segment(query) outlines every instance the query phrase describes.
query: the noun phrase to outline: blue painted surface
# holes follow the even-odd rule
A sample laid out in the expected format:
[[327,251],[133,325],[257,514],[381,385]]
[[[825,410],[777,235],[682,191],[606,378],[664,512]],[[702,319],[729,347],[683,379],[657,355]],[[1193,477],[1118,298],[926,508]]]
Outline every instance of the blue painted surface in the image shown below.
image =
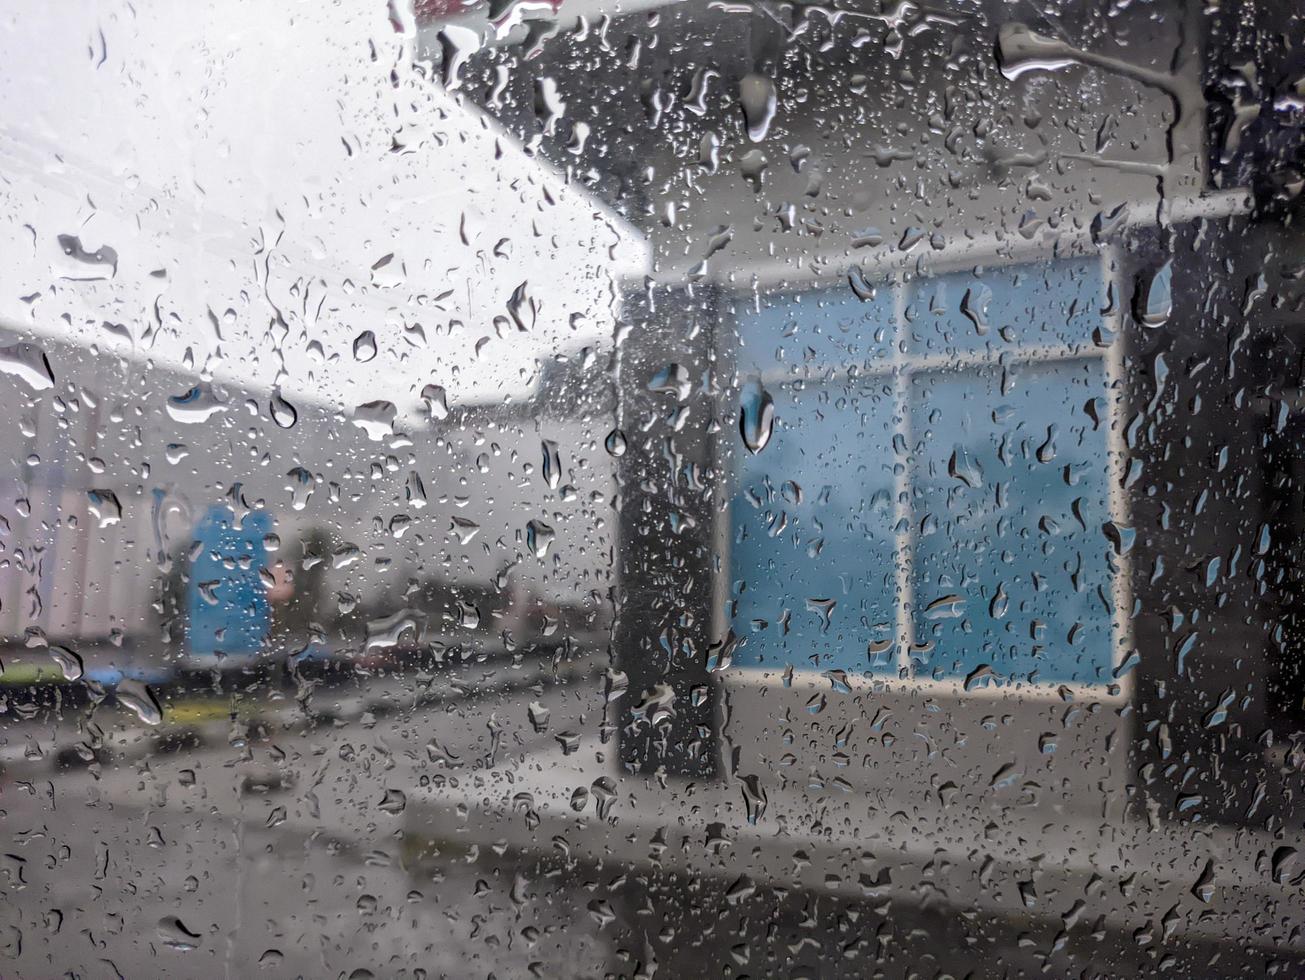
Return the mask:
[[[195,528],[194,539],[204,547],[191,566],[187,598],[188,625],[187,645],[190,655],[199,657],[248,656],[258,652],[269,626],[269,604],[259,572],[263,565],[263,538],[271,529],[271,518],[260,510],[247,514],[237,528],[230,508],[214,505]],[[218,601],[211,603],[204,592]]]

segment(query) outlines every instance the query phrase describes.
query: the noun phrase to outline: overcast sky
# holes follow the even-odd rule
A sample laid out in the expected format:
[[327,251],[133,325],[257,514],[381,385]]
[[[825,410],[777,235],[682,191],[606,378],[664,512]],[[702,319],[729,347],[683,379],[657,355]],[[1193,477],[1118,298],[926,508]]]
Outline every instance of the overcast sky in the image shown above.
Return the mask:
[[[615,289],[646,269],[646,247],[632,231],[552,170],[527,156],[484,117],[416,74],[382,3],[272,3],[244,0],[136,4],[32,1],[7,5],[0,31],[0,202],[0,261],[7,273],[0,314],[11,325],[171,366],[184,366],[189,350],[195,372],[345,407],[382,397],[412,410],[425,384],[442,384],[452,400],[494,401],[528,391],[538,363],[558,353],[611,342]],[[514,291],[523,282],[538,311],[529,333],[495,331]],[[65,255],[60,236],[75,235],[89,253],[107,245],[117,253],[116,270]],[[353,357],[353,340],[364,330],[374,331],[379,354],[366,364]],[[157,305],[164,319],[147,352],[141,351]],[[289,330],[268,329],[278,310]],[[426,346],[411,331],[420,323]]]

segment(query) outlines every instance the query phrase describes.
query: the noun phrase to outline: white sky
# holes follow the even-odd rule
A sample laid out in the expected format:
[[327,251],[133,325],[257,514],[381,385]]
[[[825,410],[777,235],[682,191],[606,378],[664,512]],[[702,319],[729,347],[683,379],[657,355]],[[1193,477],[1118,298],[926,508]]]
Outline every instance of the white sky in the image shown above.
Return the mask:
[[[0,13],[0,205],[0,267],[6,272],[0,319],[26,329],[177,367],[190,349],[196,370],[256,388],[279,384],[288,399],[348,406],[383,397],[411,412],[425,384],[443,384],[451,401],[496,401],[528,390],[538,361],[583,345],[610,345],[617,287],[647,269],[647,247],[629,227],[520,150],[485,119],[415,74],[404,52],[411,46],[389,24],[384,3],[238,0],[119,3],[22,1]],[[87,250],[109,244],[120,256],[112,281],[70,281],[96,270],[65,258],[56,237],[77,234]],[[493,321],[522,281],[540,310],[534,330],[497,337]],[[151,326],[156,299],[166,322],[148,352],[132,354],[133,342],[102,323],[122,324],[137,344]],[[352,357],[353,340],[364,328],[375,332],[380,354],[364,366]],[[275,303],[290,327],[283,339],[268,329]],[[404,326],[423,326],[426,350],[406,341]],[[220,342],[207,318],[209,308],[223,318]],[[371,267],[387,253],[395,258],[375,274]]]

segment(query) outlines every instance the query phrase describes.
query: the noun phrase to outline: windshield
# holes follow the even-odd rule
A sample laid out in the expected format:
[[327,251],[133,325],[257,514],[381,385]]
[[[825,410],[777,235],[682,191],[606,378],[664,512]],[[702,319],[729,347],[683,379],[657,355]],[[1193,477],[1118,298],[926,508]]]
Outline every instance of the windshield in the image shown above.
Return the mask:
[[1295,561],[1305,527],[1305,211],[1305,23],[1292,4],[977,0],[663,3],[658,0],[412,0],[19,3],[0,14],[0,272],[0,756],[0,976],[632,977],[1293,976],[1304,974],[1305,580]]

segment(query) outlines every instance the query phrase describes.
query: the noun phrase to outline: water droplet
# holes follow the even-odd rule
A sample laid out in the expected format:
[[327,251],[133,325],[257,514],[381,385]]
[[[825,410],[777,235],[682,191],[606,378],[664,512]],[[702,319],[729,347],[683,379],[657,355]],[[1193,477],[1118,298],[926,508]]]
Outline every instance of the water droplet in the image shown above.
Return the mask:
[[948,463],[948,475],[954,479],[958,480],[971,489],[977,489],[983,485],[983,471],[978,461],[972,457],[965,447],[959,445],[954,448]]
[[754,142],[759,142],[765,139],[777,109],[777,98],[774,83],[769,77],[750,72],[739,81],[739,102],[742,109],[749,139]]
[[1036,457],[1039,463],[1047,464],[1053,461],[1057,456],[1056,441],[1059,429],[1056,424],[1047,425],[1045,441],[1036,449]]
[[420,476],[415,470],[409,472],[405,485],[405,498],[408,504],[415,509],[424,508],[428,502],[425,490]]
[[184,424],[202,424],[214,415],[227,410],[227,403],[206,382],[195,386],[182,395],[169,397],[166,404],[167,412],[174,421]]
[[851,694],[852,690],[849,684],[846,671],[839,669],[833,669],[822,672],[821,676],[830,681],[832,690],[837,693],[844,694]]
[[924,609],[924,614],[927,619],[959,618],[964,615],[965,601],[963,596],[956,594],[949,594],[931,601]]
[[441,420],[447,418],[449,414],[446,391],[441,385],[429,384],[422,389],[421,396],[426,405],[431,420]]
[[675,690],[670,684],[658,683],[648,690],[632,710],[632,717],[637,721],[642,721],[654,727],[664,724],[675,716],[674,702],[675,698]]
[[545,558],[556,536],[552,527],[538,520],[532,520],[527,523],[526,534],[527,546],[536,557],[541,560]]
[[724,638],[710,644],[708,648],[705,660],[706,669],[710,672],[720,672],[728,669],[731,665],[734,654],[743,642],[743,638],[736,635],[733,629],[728,629]]
[[393,434],[393,425],[397,412],[393,403],[383,400],[376,400],[359,405],[354,409],[352,423],[365,432],[370,441],[380,441],[387,435]]
[[615,781],[610,777],[604,776],[594,780],[590,787],[590,791],[595,802],[596,813],[599,820],[605,821],[608,817],[612,806],[616,800]]
[[527,292],[528,282],[522,282],[514,290],[508,301],[507,308],[514,324],[519,332],[527,332],[534,326],[538,309],[537,305]]
[[425,617],[423,613],[409,608],[404,608],[388,616],[369,621],[366,626],[366,637],[365,646],[367,650],[392,648],[406,643],[416,645],[422,642],[425,626]]
[[18,343],[0,348],[0,372],[17,378],[35,391],[44,391],[54,387],[55,382],[53,373],[47,357],[43,350],[35,345],[26,343]]
[[890,638],[870,641],[867,646],[867,653],[872,667],[887,667],[892,661],[892,652],[896,645],[896,641]]
[[64,679],[70,682],[78,681],[83,676],[84,670],[83,661],[79,654],[67,647],[58,645],[50,645],[49,654],[61,671]]
[[629,685],[629,678],[626,672],[609,667],[605,671],[604,677],[605,693],[605,698],[609,702],[619,699],[627,692]]
[[1271,858],[1271,875],[1274,882],[1279,884],[1294,883],[1299,854],[1296,848],[1286,845],[1275,848]]
[[441,28],[438,35],[442,53],[442,78],[444,86],[451,91],[461,86],[460,73],[468,57],[480,49],[481,41],[479,33],[468,27],[450,24]]
[[741,403],[739,428],[745,446],[750,453],[756,454],[762,451],[770,441],[772,435],[775,415],[773,401],[770,395],[759,382],[754,381],[745,385],[741,394]]
[[460,544],[465,546],[472,541],[480,529],[480,525],[468,519],[456,515],[451,517],[451,529],[458,538]]
[[1075,54],[1064,43],[1032,31],[1027,26],[1017,23],[1002,24],[999,32],[996,51],[1000,72],[1010,81],[1027,72],[1037,70],[1055,70],[1069,66],[1077,60]]
[[564,731],[554,735],[554,739],[559,743],[564,755],[568,756],[574,754],[579,750],[580,742],[580,738],[579,734],[573,731]]
[[274,390],[271,396],[269,404],[269,411],[276,425],[283,429],[290,429],[296,424],[298,416],[297,411],[288,401],[284,399],[279,390]]
[[377,346],[374,333],[370,330],[363,330],[353,341],[352,349],[354,358],[361,363],[371,362],[377,355]]
[[965,678],[963,688],[967,693],[982,687],[986,687],[998,677],[990,665],[982,664],[972,670]]
[[1213,859],[1207,859],[1200,875],[1191,890],[1192,895],[1205,904],[1209,904],[1213,901],[1215,893],[1214,880],[1215,880]]
[[289,488],[292,494],[292,508],[297,511],[303,510],[311,497],[315,486],[314,476],[307,470],[302,467],[296,467],[287,473],[287,477],[291,482]]
[[[743,153],[739,158],[738,163],[740,175],[747,181],[753,192],[759,194],[764,186],[765,176],[768,170],[768,159],[762,151],[754,148]],[[706,273],[705,261],[695,271],[700,275]]]
[[115,693],[119,703],[133,712],[144,724],[156,726],[162,723],[162,710],[152,690],[146,685],[132,681],[122,681],[118,686]]
[[986,335],[989,329],[987,319],[987,309],[992,297],[991,291],[987,286],[980,284],[967,289],[962,299],[960,308],[963,315],[972,322],[978,336]]
[[1161,268],[1144,270],[1136,279],[1133,301],[1134,318],[1143,326],[1154,329],[1164,325],[1168,320],[1172,312],[1172,261],[1168,261]]
[[768,802],[767,794],[758,775],[744,775],[740,781],[745,808],[747,822],[752,825],[756,825],[764,815]]
[[56,239],[64,255],[75,264],[74,268],[61,274],[61,278],[72,281],[92,281],[112,278],[116,275],[119,259],[117,251],[109,246],[105,245],[93,250],[86,248],[78,236],[67,234],[59,234]]
[[848,276],[849,284],[856,298],[863,302],[868,302],[876,297],[877,291],[875,287],[865,276],[861,269],[853,265],[849,270]]
[[648,383],[648,389],[655,393],[674,394],[678,402],[684,402],[688,398],[691,391],[691,384],[688,371],[682,365],[672,362],[659,370]]
[[554,441],[545,439],[542,443],[542,473],[549,488],[555,489],[559,486],[561,464],[558,444]]
[[612,429],[606,437],[604,444],[606,450],[613,458],[619,458],[623,456],[627,449],[627,441],[623,432],[619,429]]
[[157,924],[156,933],[165,946],[180,951],[191,951],[197,949],[203,936],[191,930],[175,915],[169,915],[160,919]]
[[528,714],[530,722],[535,732],[541,734],[547,731],[552,711],[537,701],[532,701],[528,708]]
[[757,886],[748,876],[744,875],[734,881],[727,890],[725,894],[726,902],[732,906],[738,906],[754,896],[757,892]]
[[1136,540],[1136,529],[1112,521],[1102,524],[1102,532],[1111,544],[1116,555],[1123,556],[1130,552]]
[[387,788],[378,806],[381,811],[393,815],[398,815],[406,809],[407,801],[406,794],[399,789]]
[[88,503],[88,508],[93,516],[97,519],[99,528],[104,528],[120,522],[122,517],[122,505],[113,491],[102,489],[91,489],[87,491]]
[[829,598],[807,598],[805,602],[806,608],[820,617],[820,628],[822,633],[828,632],[831,625],[833,613],[837,605],[837,600]]

